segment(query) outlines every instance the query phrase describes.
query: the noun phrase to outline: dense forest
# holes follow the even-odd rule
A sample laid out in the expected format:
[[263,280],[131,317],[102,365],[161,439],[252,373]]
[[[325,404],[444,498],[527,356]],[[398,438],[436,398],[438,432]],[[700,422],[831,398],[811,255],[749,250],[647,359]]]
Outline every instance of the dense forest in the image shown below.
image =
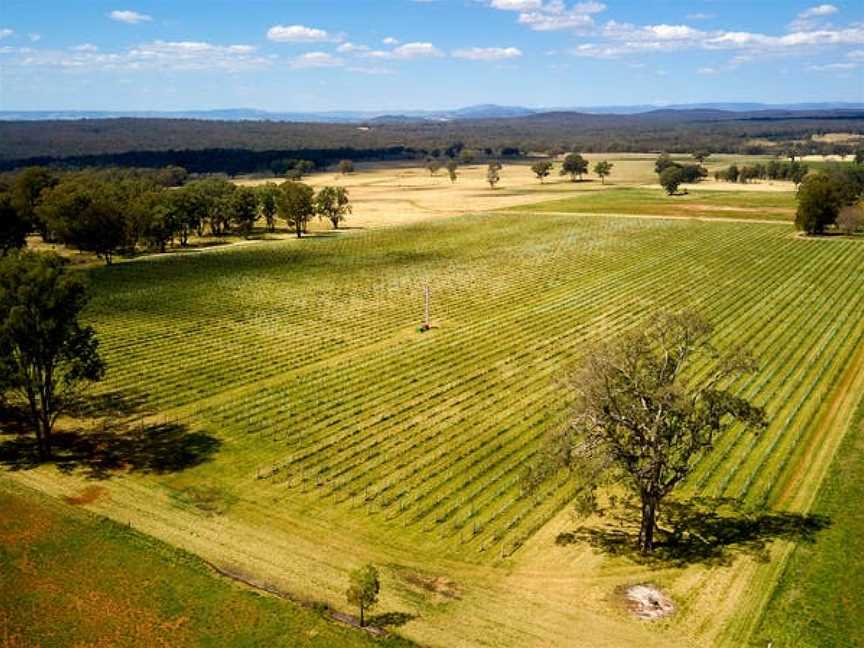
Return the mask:
[[846,145],[812,140],[812,136],[831,132],[864,133],[864,111],[767,111],[740,113],[712,110],[660,110],[634,115],[547,113],[522,117],[452,121],[378,121],[362,124],[335,124],[252,121],[239,122],[171,119],[115,119],[0,122],[0,169],[7,170],[29,165],[162,167],[176,164],[196,173],[221,172],[232,174],[269,170],[279,160],[289,158],[307,159],[323,166],[345,158],[356,160],[415,158],[457,153],[464,148],[504,156],[538,152],[559,152],[577,150],[585,152],[689,152],[695,149],[734,153],[778,153],[794,143],[800,154],[846,152]]

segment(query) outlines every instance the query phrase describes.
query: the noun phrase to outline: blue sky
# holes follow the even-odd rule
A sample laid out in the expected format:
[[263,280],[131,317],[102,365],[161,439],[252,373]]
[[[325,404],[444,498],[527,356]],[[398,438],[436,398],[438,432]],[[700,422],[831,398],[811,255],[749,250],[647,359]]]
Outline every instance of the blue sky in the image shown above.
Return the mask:
[[718,101],[864,101],[864,1],[842,0],[826,3],[785,0],[404,0],[0,0],[0,109],[169,110],[247,107],[278,111],[440,109],[484,103],[546,107]]

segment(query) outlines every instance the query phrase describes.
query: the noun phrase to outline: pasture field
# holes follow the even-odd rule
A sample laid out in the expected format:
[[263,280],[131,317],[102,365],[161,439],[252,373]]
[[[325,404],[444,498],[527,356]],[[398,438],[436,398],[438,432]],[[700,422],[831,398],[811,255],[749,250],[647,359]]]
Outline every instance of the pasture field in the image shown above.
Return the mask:
[[319,648],[368,647],[390,648],[413,645],[395,638],[377,639],[324,619],[320,614],[275,597],[258,595],[216,576],[199,559],[111,521],[96,517],[5,481],[0,483],[0,568],[4,577],[0,589],[0,637],[6,647],[39,645],[142,646],[240,646],[285,645]]
[[[531,162],[505,163],[500,173],[501,182],[493,191],[486,182],[486,164],[476,164],[460,167],[457,182],[452,184],[443,169],[433,177],[427,169],[414,163],[402,165],[358,165],[358,173],[343,175],[334,172],[314,173],[303,180],[317,189],[326,185],[342,185],[349,190],[354,211],[346,224],[350,227],[378,228],[510,207],[516,208],[557,199],[582,198],[595,191],[614,193],[618,188],[656,186],[658,176],[653,172],[656,156],[636,154],[585,154],[590,166],[584,181],[574,183],[567,177],[558,176],[559,162],[550,176],[541,184],[530,170]],[[746,185],[716,182],[709,178],[698,185],[688,187],[691,191],[709,187],[714,191],[726,191],[748,195],[758,192],[779,192],[786,195],[786,200],[780,199],[780,207],[789,207],[793,202],[792,184],[787,182],[756,182]],[[709,174],[732,163],[751,164],[771,158],[756,156],[718,156],[710,157],[706,163]],[[603,185],[593,173],[593,165],[600,160],[608,160],[614,164],[611,175]],[[254,185],[275,180],[274,179],[240,179],[237,184]],[[672,156],[683,162],[694,162],[687,156]]]
[[[733,191],[719,189],[717,184],[712,183],[710,190],[698,185],[689,189],[687,194],[669,197],[663,189],[644,187],[629,187],[608,191],[581,192],[562,199],[529,205],[528,210],[547,212],[571,212],[587,214],[617,214],[725,218],[783,221],[794,221],[795,207],[795,194],[790,191]],[[510,207],[510,211],[523,211],[526,207]]]
[[[57,497],[80,497],[98,478],[101,492],[83,506],[231,570],[252,574],[299,596],[343,608],[347,571],[368,560],[381,565],[386,584],[378,611],[401,617],[400,634],[428,645],[741,646],[760,638],[762,615],[802,536],[813,540],[815,521],[807,517],[864,391],[864,240],[797,238],[778,210],[791,209],[784,192],[698,190],[665,212],[651,189],[535,181],[533,202],[580,193],[565,203],[433,219],[427,205],[400,223],[383,212],[360,229],[292,241],[265,241],[184,255],[157,257],[91,270],[93,301],[86,316],[96,328],[110,369],[87,421],[64,421],[60,466],[36,466],[26,441],[4,436],[0,449],[10,479]],[[548,433],[564,423],[569,400],[557,380],[588,344],[639,325],[651,311],[696,307],[716,325],[715,346],[747,345],[760,361],[760,372],[740,379],[733,387],[768,409],[772,424],[758,435],[735,429],[719,441],[686,485],[684,494],[723,502],[705,547],[685,528],[691,549],[676,560],[651,565],[582,543],[568,503],[580,487],[578,475],[556,474],[535,495],[522,492],[519,478]],[[677,614],[656,624],[635,620],[621,601],[620,588],[645,581],[657,583],[676,600]],[[693,215],[693,204],[712,217],[734,208],[753,222],[656,218]],[[510,208],[509,199],[489,203],[478,183],[476,188],[442,190],[441,204],[476,190],[478,203]],[[419,334],[425,285],[431,287],[433,331]],[[365,181],[393,182],[394,172],[352,175],[360,199]],[[592,200],[598,213],[575,213]]]

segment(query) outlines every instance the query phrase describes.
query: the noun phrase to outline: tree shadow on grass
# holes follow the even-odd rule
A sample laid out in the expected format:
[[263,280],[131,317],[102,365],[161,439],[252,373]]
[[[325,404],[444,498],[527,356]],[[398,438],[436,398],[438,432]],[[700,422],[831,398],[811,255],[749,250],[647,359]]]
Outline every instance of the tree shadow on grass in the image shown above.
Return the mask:
[[415,618],[417,616],[408,613],[400,612],[387,612],[368,617],[368,624],[379,627],[399,627],[404,625]]
[[[144,402],[142,398],[126,399],[117,394],[104,394],[89,401],[82,409],[90,420],[97,420],[96,426],[61,429],[52,435],[52,458],[49,462],[65,473],[81,471],[88,478],[104,480],[121,473],[163,474],[183,471],[211,460],[221,446],[220,440],[202,431],[193,431],[185,424],[173,421],[145,421],[141,408]],[[0,409],[0,464],[11,470],[28,470],[43,464],[39,456],[35,437],[27,420],[20,411],[8,406]]]
[[557,545],[567,545],[585,542],[598,550],[613,556],[623,556],[641,564],[660,564],[680,566],[696,563],[727,566],[737,554],[748,554],[764,561],[769,560],[768,547],[773,540],[812,543],[816,541],[818,533],[831,525],[830,517],[763,510],[753,511],[744,509],[739,501],[731,498],[696,498],[685,502],[668,501],[662,505],[655,549],[652,554],[642,554],[637,547],[640,510],[632,501],[610,517],[612,522],[601,526],[581,527],[572,532],[560,533],[555,540]]

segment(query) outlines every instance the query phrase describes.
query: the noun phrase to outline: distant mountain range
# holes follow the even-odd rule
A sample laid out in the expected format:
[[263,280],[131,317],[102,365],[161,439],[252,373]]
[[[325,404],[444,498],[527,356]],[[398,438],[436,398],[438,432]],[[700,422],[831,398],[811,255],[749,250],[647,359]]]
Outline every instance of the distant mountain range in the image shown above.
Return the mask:
[[472,106],[451,110],[345,111],[303,112],[275,112],[243,108],[177,111],[85,111],[67,110],[45,111],[0,111],[0,121],[23,121],[138,118],[190,119],[220,121],[255,121],[329,123],[410,123],[436,121],[453,121],[479,119],[500,119],[558,113],[573,113],[615,115],[632,115],[662,111],[719,111],[737,113],[752,113],[762,111],[798,111],[863,110],[864,103],[846,102],[833,102],[778,104],[717,102],[711,103],[678,104],[663,106],[652,105],[608,106],[580,106],[537,108],[488,104]]

